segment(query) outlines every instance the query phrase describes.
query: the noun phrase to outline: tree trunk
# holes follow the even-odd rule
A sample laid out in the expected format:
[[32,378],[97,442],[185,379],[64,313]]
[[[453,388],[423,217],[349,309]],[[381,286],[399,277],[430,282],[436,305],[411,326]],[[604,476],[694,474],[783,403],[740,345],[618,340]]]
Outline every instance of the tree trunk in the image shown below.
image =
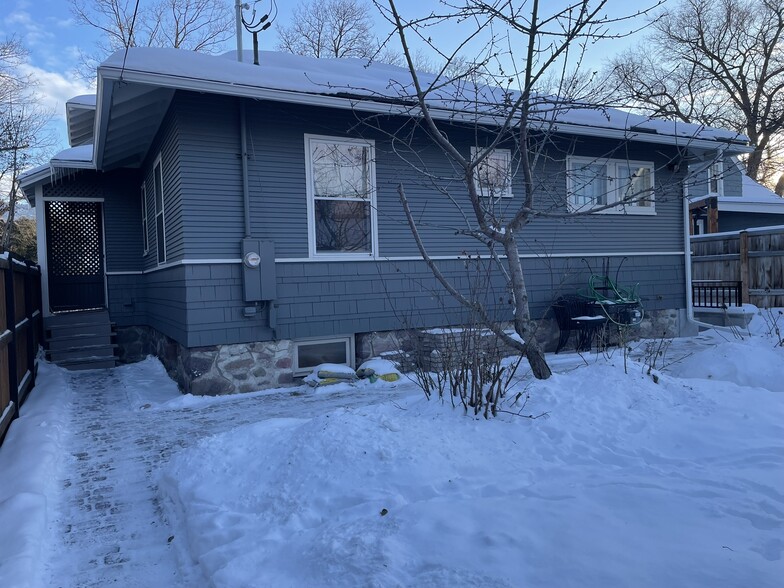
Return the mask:
[[504,243],[504,247],[509,268],[509,274],[514,302],[514,322],[515,330],[525,343],[525,352],[535,378],[540,379],[548,379],[552,373],[545,359],[544,354],[536,338],[536,331],[535,326],[530,317],[527,291],[518,249],[514,235],[510,233]]

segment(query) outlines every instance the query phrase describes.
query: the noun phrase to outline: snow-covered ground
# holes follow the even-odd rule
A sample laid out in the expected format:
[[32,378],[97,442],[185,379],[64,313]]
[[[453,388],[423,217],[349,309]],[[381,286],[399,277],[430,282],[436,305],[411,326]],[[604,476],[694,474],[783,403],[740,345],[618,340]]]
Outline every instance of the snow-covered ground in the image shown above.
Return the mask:
[[648,355],[645,344],[637,344],[626,374],[622,354],[554,357],[555,376],[542,383],[524,377],[516,387],[530,397],[522,415],[546,415],[536,419],[504,413],[489,422],[420,395],[412,382],[362,382],[312,389],[307,387],[218,399],[180,396],[155,359],[111,370],[71,374],[44,364],[35,389],[0,452],[0,586],[313,586],[644,586],[778,587],[784,572],[784,348],[776,346],[765,321],[757,316],[750,326],[755,335],[708,332],[696,338],[674,341],[651,374],[639,363]]

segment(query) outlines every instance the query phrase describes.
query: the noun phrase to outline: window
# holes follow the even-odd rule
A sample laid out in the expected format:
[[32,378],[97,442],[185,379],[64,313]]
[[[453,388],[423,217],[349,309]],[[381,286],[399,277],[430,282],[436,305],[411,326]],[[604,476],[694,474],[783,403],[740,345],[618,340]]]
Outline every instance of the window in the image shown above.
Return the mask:
[[153,179],[155,206],[155,211],[157,254],[158,265],[166,262],[165,228],[164,219],[164,201],[162,175],[161,159],[159,155],[153,167]]
[[141,205],[142,227],[143,250],[143,254],[147,254],[149,250],[148,222],[147,211],[146,184],[141,184]]
[[[507,149],[496,149],[491,151],[475,169],[475,179],[480,197],[499,198],[512,198],[512,185],[511,152]],[[471,153],[472,158],[476,158],[481,153],[478,148],[472,146]]]
[[310,256],[357,257],[373,256],[376,249],[375,176],[374,161],[374,148],[371,142],[333,138],[306,136],[306,176],[308,192],[309,234]]
[[723,195],[723,161],[717,161],[712,163],[708,170],[708,182],[709,184],[708,189],[710,194]]
[[341,337],[340,338],[316,340],[306,340],[294,342],[294,353],[293,370],[296,375],[303,375],[309,373],[315,366],[325,363],[345,364],[353,367],[353,337]]
[[601,160],[588,158],[570,157],[567,161],[567,186],[569,197],[569,206],[572,211],[583,211],[616,203],[617,205],[598,211],[603,213],[654,214],[654,171],[652,163],[621,160]]

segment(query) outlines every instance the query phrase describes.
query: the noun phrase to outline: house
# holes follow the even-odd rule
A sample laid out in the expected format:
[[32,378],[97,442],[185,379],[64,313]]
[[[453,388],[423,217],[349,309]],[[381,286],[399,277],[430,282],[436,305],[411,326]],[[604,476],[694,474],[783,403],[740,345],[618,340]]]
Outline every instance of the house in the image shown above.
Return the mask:
[[[467,256],[487,256],[487,249],[455,230],[466,223],[455,203],[467,203],[465,190],[445,154],[419,129],[404,69],[356,60],[325,60],[263,52],[260,66],[174,49],[132,48],[114,54],[98,68],[97,96],[73,99],[67,106],[71,147],[23,177],[23,190],[37,211],[47,333],[63,362],[82,367],[113,363],[109,324],[115,325],[119,358],[130,361],[156,353],[184,389],[199,394],[250,390],[285,384],[322,361],[349,363],[397,346],[395,334],[406,328],[460,324],[459,310],[434,281],[413,240],[398,199],[398,185],[403,183],[430,255],[462,287],[471,287]],[[746,151],[746,139],[727,132],[653,120],[612,109],[583,108],[543,111],[536,131],[546,140],[537,170],[538,203],[563,218],[533,221],[519,236],[533,316],[543,317],[558,294],[584,287],[590,274],[609,262],[613,279],[640,286],[650,328],[675,335],[686,327],[686,217],[682,192],[688,163]],[[431,97],[435,115],[465,152],[482,147],[508,94],[497,89],[461,87],[459,96],[448,87]],[[490,160],[504,172],[503,189],[492,196],[493,206],[518,206],[523,191],[513,142],[498,147]],[[632,204],[612,206],[632,187],[651,195]],[[602,204],[610,207],[583,217],[572,213]],[[509,312],[508,302],[499,301],[498,313]]]
[[698,167],[688,188],[690,204],[691,234],[696,235],[710,233],[740,231],[746,229],[780,225],[784,224],[784,199],[746,175],[742,164],[737,157],[724,156]]

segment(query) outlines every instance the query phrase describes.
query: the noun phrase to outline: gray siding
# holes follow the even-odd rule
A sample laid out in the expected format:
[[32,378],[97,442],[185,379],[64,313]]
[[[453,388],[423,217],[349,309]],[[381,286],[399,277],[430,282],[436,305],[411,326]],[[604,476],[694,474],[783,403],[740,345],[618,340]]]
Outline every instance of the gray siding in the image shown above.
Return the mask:
[[747,213],[739,212],[719,211],[719,232],[738,231],[753,228],[760,227],[784,225],[784,214]]
[[268,340],[272,338],[272,332],[267,327],[266,312],[259,312],[253,319],[242,316],[245,305],[242,301],[242,278],[239,264],[212,264],[208,265],[182,265],[138,275],[113,275],[108,277],[110,313],[113,320],[120,326],[145,325],[151,326],[187,347]]
[[171,106],[150,148],[141,168],[141,176],[146,186],[147,204],[149,250],[143,259],[143,268],[148,269],[157,267],[156,215],[153,182],[153,170],[156,159],[160,155],[161,159],[164,200],[164,221],[166,241],[166,262],[181,260],[185,257],[185,244],[182,188],[179,138],[177,118],[177,109]]
[[[112,319],[120,326],[149,325],[188,347],[269,340],[275,338],[307,338],[409,328],[459,324],[465,317],[463,310],[438,284],[423,261],[379,261],[348,264],[340,262],[294,262],[277,264],[279,298],[276,302],[277,324],[274,333],[268,326],[266,309],[261,309],[254,317],[244,317],[241,296],[241,270],[239,264],[216,264],[179,266],[142,275],[109,276],[110,308]],[[682,255],[633,257],[623,261],[617,276],[618,282],[626,287],[638,284],[646,311],[681,308],[685,305],[685,278]],[[574,293],[587,285],[591,272],[599,273],[603,259],[538,258],[524,261],[532,315],[538,317],[545,316],[552,301],[560,295]],[[478,283],[477,272],[460,261],[439,261],[439,267],[465,293]],[[503,284],[494,279],[488,286],[489,306],[497,319],[510,319],[510,308]],[[615,279],[622,257],[610,259],[610,276]]]
[[[337,262],[310,263],[306,262],[278,263],[277,269],[279,283],[278,336],[286,338],[300,338],[454,324],[460,324],[462,310],[437,283],[423,261],[390,261],[348,264]],[[639,256],[625,260],[617,277],[620,284],[630,286],[638,284],[646,311],[685,307],[685,273],[682,255],[667,256]],[[572,294],[587,285],[591,272],[584,261],[572,258],[524,259],[524,265],[532,315],[538,318],[544,316],[553,300],[562,294]],[[440,269],[464,292],[477,282],[477,272],[466,269],[463,261],[438,261]],[[491,299],[503,301],[491,307],[499,319],[507,320],[511,317],[504,286],[496,280],[490,285]],[[610,266],[611,277],[615,279],[621,258],[612,258]],[[589,258],[594,273],[600,273],[602,258]]]
[[[742,196],[742,172],[737,165],[732,157],[724,158],[723,167],[724,171],[723,176],[723,194],[727,196]],[[703,196],[708,194],[708,170],[706,169],[698,173],[689,185],[689,197],[695,197]]]
[[[276,241],[277,257],[308,257],[307,210],[304,156],[304,134],[367,138],[375,141],[380,256],[409,256],[418,254],[400,207],[397,189],[402,182],[415,213],[423,219],[423,237],[433,255],[450,255],[481,249],[473,239],[455,236],[455,230],[466,226],[462,215],[449,199],[411,169],[410,163],[423,165],[438,178],[438,184],[463,206],[468,206],[465,190],[449,160],[420,133],[405,128],[401,134],[412,133],[407,145],[393,144],[388,135],[397,129],[394,121],[384,122],[380,131],[359,122],[352,112],[253,101],[247,105],[250,155],[249,174],[253,236]],[[594,215],[566,220],[536,220],[520,234],[523,251],[540,252],[676,251],[682,249],[681,173],[673,174],[666,165],[675,154],[666,147],[641,144],[626,144],[621,155],[617,142],[597,139],[583,139],[574,141],[560,140],[550,147],[554,155],[536,174],[546,180],[537,188],[538,207],[565,213],[566,183],[564,158],[567,153],[653,161],[656,169],[656,216]],[[187,258],[237,258],[244,233],[239,155],[238,112],[236,100],[225,97],[179,93],[174,102],[180,127],[183,195],[187,220],[185,251]],[[454,129],[453,138],[463,135],[466,154],[474,142],[468,130]],[[523,192],[519,173],[510,207],[518,206]]]
[[[278,278],[277,323],[274,333],[269,327],[266,309],[245,318],[240,264],[183,264],[157,269],[152,169],[158,153],[162,156],[167,240],[167,261],[239,259],[244,228],[239,141],[239,107],[234,98],[178,92],[138,175],[114,176],[119,200],[106,207],[107,223],[116,237],[107,248],[111,271],[146,271],[142,274],[109,276],[109,300],[112,317],[120,326],[147,324],[188,347],[267,340],[273,338],[298,338],[459,323],[462,311],[441,289],[422,260],[392,261],[283,262],[276,264]],[[462,205],[468,204],[464,186],[447,158],[416,129],[402,129],[407,141],[393,144],[389,134],[398,129],[401,120],[376,119],[377,128],[362,124],[352,112],[259,102],[247,102],[252,236],[275,241],[278,259],[307,258],[308,248],[304,153],[304,134],[367,138],[375,141],[379,245],[379,256],[414,258],[419,255],[401,211],[397,190],[402,182],[415,214],[422,220],[422,235],[433,256],[457,256],[465,251],[487,253],[474,240],[454,233],[465,226],[461,212],[431,181],[412,172],[411,162],[425,166],[435,176],[438,187]],[[584,256],[598,273],[603,253],[615,253],[611,265],[612,277],[625,253],[639,253],[624,262],[618,281],[626,285],[638,283],[647,309],[683,308],[685,303],[683,255],[683,225],[680,181],[684,175],[667,169],[676,152],[665,146],[625,144],[599,139],[570,139],[561,137],[551,143],[537,176],[537,207],[566,213],[565,156],[572,155],[653,161],[656,171],[656,215],[594,215],[557,220],[537,219],[519,233],[521,253],[540,256],[524,260],[533,315],[541,316],[555,297],[584,287],[590,274]],[[464,261],[438,261],[460,288],[468,291],[477,280],[466,273]],[[150,251],[142,260],[139,188],[146,181]],[[509,317],[508,298],[501,283],[493,283],[489,295],[500,318]],[[469,151],[474,138],[466,129],[453,128],[449,133]],[[501,204],[516,208],[524,195],[519,178],[513,186],[514,198]]]

